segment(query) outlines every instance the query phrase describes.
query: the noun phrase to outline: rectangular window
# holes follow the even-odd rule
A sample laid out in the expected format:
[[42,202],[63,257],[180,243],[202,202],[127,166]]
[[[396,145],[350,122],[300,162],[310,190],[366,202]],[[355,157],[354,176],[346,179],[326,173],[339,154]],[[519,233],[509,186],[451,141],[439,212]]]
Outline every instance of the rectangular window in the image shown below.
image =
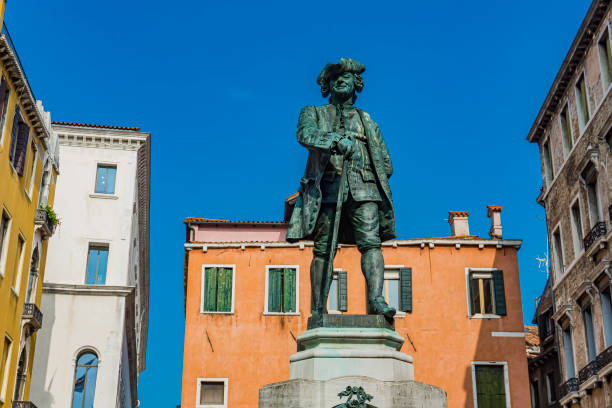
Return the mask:
[[594,227],[596,223],[600,221],[600,207],[598,194],[597,177],[595,172],[586,184],[588,207],[589,205],[589,214],[591,227]]
[[5,269],[6,255],[9,242],[9,230],[11,219],[6,211],[3,208],[2,211],[0,221],[0,276],[4,275]]
[[568,106],[566,105],[563,109],[560,114],[561,129],[563,142],[564,152],[564,157],[567,157],[571,150],[573,146],[572,134],[571,129],[571,123],[570,119]]
[[29,133],[30,129],[21,115],[19,107],[17,105],[13,121],[13,127],[11,135],[11,144],[9,152],[9,156],[11,164],[19,176],[23,176],[25,165],[26,156],[29,138]]
[[21,281],[21,275],[24,257],[25,247],[25,239],[20,235],[18,235],[17,249],[14,262],[13,275],[13,281],[12,286],[18,294]]
[[104,194],[114,194],[115,190],[116,166],[108,165],[98,165],[97,170],[96,184],[95,189],[95,193]]
[[389,306],[395,308],[396,310],[400,310],[399,300],[400,296],[399,271],[385,271],[384,279],[383,294],[384,297]]
[[109,249],[108,246],[96,245],[90,245],[88,252],[87,267],[86,280],[86,284],[91,285],[101,285],[105,284],[107,271],[107,266]]
[[572,328],[568,327],[562,330],[563,344],[563,349],[565,362],[566,374],[566,380],[569,380],[571,378],[575,378],[575,370],[574,355],[572,333],[571,329]]
[[505,293],[503,277],[503,271],[499,270],[491,271],[471,271],[469,275],[469,287],[470,309],[470,315],[506,315]]
[[604,334],[605,346],[606,348],[612,345],[612,306],[611,289],[609,285],[605,290],[600,291],[600,299],[602,307],[602,316],[603,320]]
[[580,130],[583,130],[586,125],[590,119],[590,115],[588,103],[588,95],[584,76],[582,76],[576,84],[575,86],[576,102],[579,120]]
[[0,398],[4,399],[5,397],[7,386],[10,355],[12,343],[11,339],[5,334],[2,351],[2,357],[0,361],[0,387],[1,385],[0,394]]
[[558,227],[553,234],[553,243],[552,241],[554,260],[555,272],[557,277],[561,277],[564,272],[564,268],[563,255],[562,244],[560,230]]
[[574,250],[575,258],[582,251],[584,243],[583,242],[583,231],[581,219],[581,213],[580,209],[579,200],[576,200],[574,204],[571,207],[571,221]]
[[540,408],[539,399],[539,388],[538,381],[536,380],[531,382],[530,386],[531,394],[531,399],[532,405],[531,403],[532,408]]
[[551,372],[546,374],[546,380],[547,398],[548,404],[552,404],[552,403],[556,402],[556,390],[554,378],[554,374]]
[[542,144],[542,150],[544,165],[544,169],[546,185],[547,188],[550,188],[553,178],[554,173],[552,157],[552,152],[551,152],[549,140],[548,140]]
[[589,362],[594,361],[596,358],[597,354],[595,342],[594,328],[592,314],[592,308],[589,304],[582,312],[585,331],[587,357]]
[[211,408],[223,408],[227,407],[228,393],[228,379],[200,379],[198,381],[196,400],[196,407],[198,408],[202,407]]
[[4,126],[6,122],[10,93],[10,88],[3,74],[0,83],[0,145],[3,139],[4,130]]
[[233,312],[233,304],[232,300],[233,290],[234,266],[203,266],[203,287],[202,312],[214,312],[229,313]]
[[477,404],[478,408],[505,408],[507,402],[504,367],[503,365],[482,365],[478,364],[474,366],[474,373],[475,389]]
[[297,268],[293,267],[267,267],[267,281],[268,285],[267,296],[267,313],[297,313]]
[[31,161],[27,175],[29,179],[27,190],[29,196],[31,196],[34,182],[34,178],[35,174],[37,157],[37,150],[36,143],[32,140],[31,144],[31,148],[32,154]]
[[605,93],[609,87],[612,80],[612,53],[610,47],[610,40],[608,30],[606,30],[602,36],[598,43],[600,65],[602,86]]

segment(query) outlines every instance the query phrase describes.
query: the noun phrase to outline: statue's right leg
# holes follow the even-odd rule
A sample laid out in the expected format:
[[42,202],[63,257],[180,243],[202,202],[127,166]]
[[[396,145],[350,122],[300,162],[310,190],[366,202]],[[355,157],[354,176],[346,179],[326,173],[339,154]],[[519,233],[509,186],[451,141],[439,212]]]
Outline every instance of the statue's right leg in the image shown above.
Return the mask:
[[311,314],[327,314],[327,300],[332,277],[328,267],[329,258],[330,256],[333,224],[333,220],[335,213],[335,205],[323,204],[320,209],[314,232],[314,243],[313,258],[310,269],[311,297]]

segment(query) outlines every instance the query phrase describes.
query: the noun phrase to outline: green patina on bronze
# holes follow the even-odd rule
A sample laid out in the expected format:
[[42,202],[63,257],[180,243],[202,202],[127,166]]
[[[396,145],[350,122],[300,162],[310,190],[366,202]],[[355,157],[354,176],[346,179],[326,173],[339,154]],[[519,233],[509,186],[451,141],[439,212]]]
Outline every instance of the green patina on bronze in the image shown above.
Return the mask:
[[304,239],[314,239],[314,256],[311,265],[311,311],[314,315],[327,313],[327,300],[332,279],[333,261],[338,243],[356,244],[362,255],[361,263],[367,286],[368,312],[392,318],[396,310],[387,305],[382,294],[384,279],[384,261],[381,249],[381,242],[396,237],[395,221],[391,193],[388,180],[393,171],[389,153],[378,126],[367,113],[353,106],[359,92],[363,89],[364,83],[361,74],[366,70],[362,64],[349,58],[342,58],[339,63],[326,65],[317,80],[324,98],[330,95],[329,104],[320,106],[306,106],[298,118],[297,141],[309,150],[305,174],[300,183],[299,193],[290,222],[287,240],[293,242]]
[[346,389],[338,394],[338,398],[349,397],[345,403],[334,406],[333,408],[376,408],[373,406],[367,403],[372,400],[373,396],[366,393],[363,387],[355,387],[347,386]]

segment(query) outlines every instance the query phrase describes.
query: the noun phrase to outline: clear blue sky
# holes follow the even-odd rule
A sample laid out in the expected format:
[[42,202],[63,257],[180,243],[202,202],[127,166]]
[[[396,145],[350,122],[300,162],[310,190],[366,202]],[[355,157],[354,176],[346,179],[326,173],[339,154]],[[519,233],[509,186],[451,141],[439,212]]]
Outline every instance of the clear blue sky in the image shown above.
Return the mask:
[[519,258],[525,321],[530,323],[534,310],[534,298],[540,294],[547,277],[535,259],[546,254],[544,211],[535,201],[542,184],[538,148],[524,140],[589,6],[588,0],[556,0],[397,2],[233,2],[135,0],[129,1],[8,1],[6,20],[36,96],[44,101],[54,120],[140,127],[152,133],[151,262],[150,322],[147,368],[140,378],[140,398],[144,407],[175,407],[180,401],[184,325],[183,270],[184,216],[276,220],[282,217],[284,198],[297,190],[307,153],[295,140],[295,128],[299,111],[303,105],[324,103],[314,80],[325,63],[347,55],[366,64],[365,87],[357,103],[380,124],[396,169],[391,180],[400,238],[448,236],[447,210],[469,210],[471,232],[487,237],[489,225],[485,205],[503,205],[502,220],[505,237],[524,239]]

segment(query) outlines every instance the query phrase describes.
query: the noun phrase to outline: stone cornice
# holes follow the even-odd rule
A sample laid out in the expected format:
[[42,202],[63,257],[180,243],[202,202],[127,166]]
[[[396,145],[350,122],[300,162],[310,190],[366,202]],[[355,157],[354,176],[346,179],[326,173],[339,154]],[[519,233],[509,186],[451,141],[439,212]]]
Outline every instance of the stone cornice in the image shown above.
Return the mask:
[[40,138],[50,138],[50,131],[45,124],[45,121],[37,106],[34,96],[18,58],[14,51],[11,47],[5,33],[0,35],[0,60],[3,66],[9,74],[9,80],[15,88],[22,110],[28,119]]
[[124,297],[130,295],[135,288],[134,286],[117,286],[95,285],[64,284],[51,283],[43,283],[43,292],[47,293],[77,295],[106,296],[113,296]]
[[60,145],[65,146],[74,146],[111,149],[128,150],[137,151],[143,144],[148,143],[149,133],[120,130],[74,127],[59,125],[53,125],[53,129],[57,133]]
[[593,36],[604,17],[607,10],[610,4],[610,0],[594,0],[569,50],[542,106],[527,137],[528,142],[538,142],[549,123],[570,84],[577,69],[583,61],[587,51],[591,44]]

